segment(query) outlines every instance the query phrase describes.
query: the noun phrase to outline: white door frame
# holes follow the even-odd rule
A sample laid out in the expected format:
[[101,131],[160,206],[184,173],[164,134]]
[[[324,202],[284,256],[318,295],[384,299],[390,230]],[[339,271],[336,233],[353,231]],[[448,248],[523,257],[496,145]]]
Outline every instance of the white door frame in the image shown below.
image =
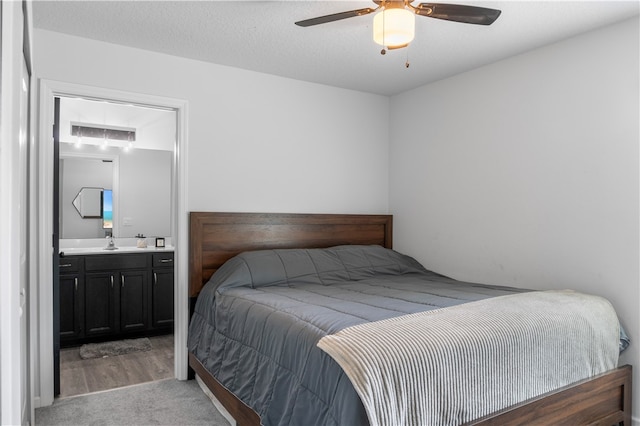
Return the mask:
[[51,405],[54,400],[53,341],[52,240],[53,226],[53,141],[52,132],[54,109],[54,96],[77,97],[176,110],[177,116],[176,143],[174,159],[174,175],[172,192],[173,206],[172,234],[175,250],[174,298],[175,362],[174,367],[176,379],[186,380],[188,367],[187,334],[189,309],[188,288],[188,218],[187,195],[187,132],[188,102],[183,100],[49,80],[39,79],[39,138],[38,146],[40,174],[38,178],[39,230],[39,285],[37,289],[39,305],[38,318],[32,321],[31,335],[36,342],[34,353],[34,366],[38,371],[32,373],[40,378],[35,387],[40,390],[33,400],[36,407]]
[[31,66],[32,36],[31,9],[29,4],[17,1],[0,4],[0,120],[0,345],[0,424],[22,424],[31,421],[32,407],[29,400],[29,345],[27,327],[30,306],[28,290],[30,251],[29,228],[31,224],[28,208],[30,182],[29,167],[31,160],[29,149],[31,119],[26,115],[25,101],[34,99],[30,94],[34,85],[23,80],[26,68]]

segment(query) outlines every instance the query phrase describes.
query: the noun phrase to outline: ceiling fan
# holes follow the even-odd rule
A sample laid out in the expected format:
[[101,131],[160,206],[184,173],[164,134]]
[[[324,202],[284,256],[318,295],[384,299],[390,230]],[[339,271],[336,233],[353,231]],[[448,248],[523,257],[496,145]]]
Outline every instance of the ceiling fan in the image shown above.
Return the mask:
[[[372,0],[378,6],[374,8],[365,8],[332,14],[295,22],[297,26],[306,27],[327,23],[348,18],[366,15],[380,10],[374,17],[374,41],[379,44],[389,49],[397,49],[405,47],[413,40],[415,32],[415,15],[463,23],[482,25],[491,25],[501,14],[500,10],[464,5],[437,3],[421,3],[416,6],[412,5],[410,0]],[[383,47],[382,54],[387,53]]]

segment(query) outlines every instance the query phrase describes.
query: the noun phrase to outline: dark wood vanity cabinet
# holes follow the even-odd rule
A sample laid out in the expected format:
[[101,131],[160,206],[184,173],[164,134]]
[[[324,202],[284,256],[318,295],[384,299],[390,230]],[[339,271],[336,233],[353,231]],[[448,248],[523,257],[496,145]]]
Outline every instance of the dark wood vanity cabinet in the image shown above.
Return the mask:
[[173,252],[167,252],[165,253],[154,253],[152,256],[153,267],[152,272],[152,286],[151,290],[152,298],[152,326],[156,328],[162,328],[173,329],[174,319],[174,270],[173,263],[174,261]]
[[82,259],[77,257],[60,258],[60,278],[59,282],[60,292],[60,336],[62,341],[78,339],[83,335],[84,311],[84,276]]
[[148,300],[148,295],[149,287],[147,271],[128,271],[120,273],[120,313],[119,317],[120,321],[120,332],[125,333],[149,329]]
[[86,336],[94,336],[126,333],[145,330],[149,327],[148,310],[148,270],[150,266],[150,254],[122,254],[92,255],[84,256],[86,277],[85,302],[85,312]]
[[125,333],[144,330],[148,329],[148,278],[147,271],[117,271],[105,273],[86,273],[85,304],[85,310],[86,336],[95,336],[118,333]]
[[65,270],[61,269],[60,281],[61,293],[60,301],[61,345],[65,346],[92,341],[134,337],[142,335],[171,331],[173,324],[173,251],[164,253],[144,253],[71,256],[61,258],[61,266],[67,263],[78,264],[77,271]]
[[118,331],[116,320],[117,313],[115,283],[117,282],[114,273],[105,272],[97,273],[94,272],[85,274],[85,296],[84,300],[85,320],[85,332],[83,337],[99,336],[113,334]]

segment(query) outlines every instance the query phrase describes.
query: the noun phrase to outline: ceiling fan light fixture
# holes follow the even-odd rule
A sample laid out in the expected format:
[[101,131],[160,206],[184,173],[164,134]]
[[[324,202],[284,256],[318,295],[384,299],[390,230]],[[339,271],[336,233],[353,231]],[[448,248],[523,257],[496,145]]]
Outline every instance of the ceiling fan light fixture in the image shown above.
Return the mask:
[[406,46],[414,39],[415,33],[415,14],[410,10],[403,8],[386,8],[374,16],[373,25],[373,39],[378,44],[392,49]]

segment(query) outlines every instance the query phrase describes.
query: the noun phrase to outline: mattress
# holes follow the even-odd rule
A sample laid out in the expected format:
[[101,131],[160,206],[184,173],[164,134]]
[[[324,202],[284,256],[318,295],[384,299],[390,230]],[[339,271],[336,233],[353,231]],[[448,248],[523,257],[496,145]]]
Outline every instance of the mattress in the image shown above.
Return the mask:
[[530,290],[457,281],[427,270],[411,257],[377,246],[340,246],[326,249],[269,250],[243,253],[226,262],[204,287],[198,298],[190,325],[188,342],[189,350],[221,384],[258,413],[263,425],[356,425],[369,423],[366,411],[351,381],[334,359],[316,345],[322,338],[350,327],[502,296],[524,293]]

